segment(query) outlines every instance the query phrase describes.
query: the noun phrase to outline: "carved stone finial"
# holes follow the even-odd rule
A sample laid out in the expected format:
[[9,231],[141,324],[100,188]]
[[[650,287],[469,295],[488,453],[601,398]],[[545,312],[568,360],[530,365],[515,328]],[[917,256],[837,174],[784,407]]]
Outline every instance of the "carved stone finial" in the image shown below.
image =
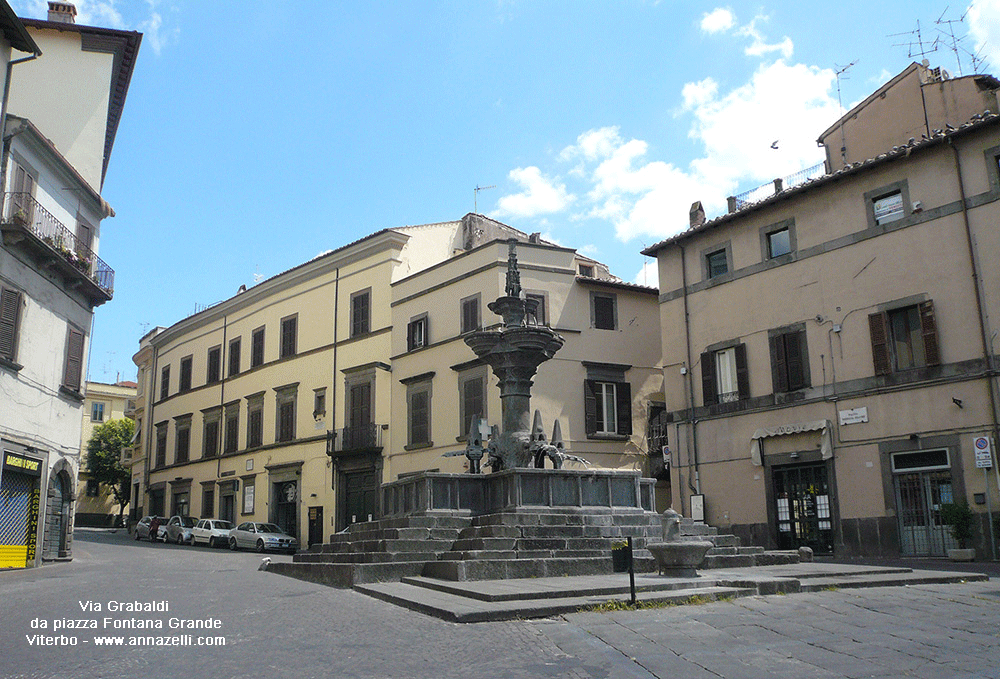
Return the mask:
[[507,296],[520,298],[522,290],[521,288],[519,271],[517,267],[516,240],[512,238],[508,242],[509,247],[508,266],[506,280],[506,292]]

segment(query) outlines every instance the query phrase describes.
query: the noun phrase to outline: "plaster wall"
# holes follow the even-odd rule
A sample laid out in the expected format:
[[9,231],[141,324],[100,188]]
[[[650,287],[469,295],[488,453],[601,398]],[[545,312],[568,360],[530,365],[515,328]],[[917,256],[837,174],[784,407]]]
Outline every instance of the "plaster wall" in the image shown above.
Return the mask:
[[101,189],[103,161],[113,63],[113,54],[82,50],[81,33],[73,31],[44,30],[33,28],[29,31],[43,53],[41,57],[17,66],[11,85],[8,112],[29,119],[52,140],[56,147],[96,191]]

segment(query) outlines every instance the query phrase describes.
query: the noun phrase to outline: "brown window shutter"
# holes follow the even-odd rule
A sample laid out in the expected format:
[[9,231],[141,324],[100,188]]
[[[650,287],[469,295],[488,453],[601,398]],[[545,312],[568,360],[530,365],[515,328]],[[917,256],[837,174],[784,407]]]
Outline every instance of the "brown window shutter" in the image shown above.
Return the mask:
[[788,391],[800,389],[806,386],[805,372],[803,358],[802,344],[805,340],[805,332],[793,332],[782,336],[781,341],[784,346],[786,361],[788,384]]
[[713,352],[704,352],[701,356],[701,364],[703,395],[703,401],[705,406],[717,404],[718,398],[715,376],[715,361]]
[[887,318],[884,312],[869,314],[870,332],[871,336],[874,371],[876,375],[886,375],[891,373],[891,369],[888,342]]
[[67,343],[67,354],[63,385],[75,391],[80,391],[81,381],[84,336],[82,332],[73,328],[69,328]]
[[621,435],[632,435],[631,388],[630,383],[626,382],[616,383],[616,395],[617,433]]
[[4,288],[0,297],[0,356],[11,361],[15,359],[18,330],[18,325],[20,302],[20,292],[10,289]]
[[773,392],[777,393],[781,393],[789,391],[789,383],[788,366],[786,358],[784,335],[777,335],[769,338],[771,359]]
[[931,366],[940,365],[941,361],[937,337],[935,315],[932,301],[927,301],[920,304],[919,308],[925,353],[926,365]]
[[748,369],[746,349],[746,345],[742,343],[735,347],[735,357],[737,376],[737,385],[740,400],[750,398],[750,393]]
[[588,436],[596,433],[597,429],[597,410],[596,387],[596,382],[592,380],[585,380],[584,384],[585,392],[585,431]]

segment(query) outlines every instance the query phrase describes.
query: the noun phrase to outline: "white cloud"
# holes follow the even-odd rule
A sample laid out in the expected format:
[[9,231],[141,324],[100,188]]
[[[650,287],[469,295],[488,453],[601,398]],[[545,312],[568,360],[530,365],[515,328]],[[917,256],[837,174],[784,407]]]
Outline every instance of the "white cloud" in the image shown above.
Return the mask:
[[975,47],[974,52],[989,62],[990,68],[984,70],[988,72],[1000,69],[1000,0],[975,0],[968,9],[969,33],[974,41]]
[[568,194],[564,184],[553,181],[544,176],[538,167],[533,166],[525,168],[517,168],[510,171],[509,178],[523,188],[520,192],[502,197],[498,200],[496,216],[532,217],[543,214],[558,212],[564,209],[574,200],[574,196]]
[[700,25],[701,30],[706,33],[713,34],[728,31],[735,25],[735,17],[731,10],[727,8],[717,8],[712,11],[703,15]]
[[752,44],[745,48],[744,52],[749,56],[763,57],[775,52],[780,52],[784,59],[790,59],[793,51],[793,44],[790,38],[786,36],[779,43],[767,43],[763,35],[757,28],[757,22],[767,22],[767,17],[761,16],[757,16],[748,24],[740,28],[736,33],[740,35],[752,38],[753,40]]

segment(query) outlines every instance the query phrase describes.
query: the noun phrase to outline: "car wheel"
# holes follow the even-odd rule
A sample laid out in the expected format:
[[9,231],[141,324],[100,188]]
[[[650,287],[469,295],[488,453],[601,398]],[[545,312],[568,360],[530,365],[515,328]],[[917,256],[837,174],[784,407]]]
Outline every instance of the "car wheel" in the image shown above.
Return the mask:
[[257,543],[256,544],[256,551],[260,553],[264,553],[265,549],[264,543],[262,539],[258,539]]
[[229,541],[229,546],[231,551],[237,551],[237,542],[235,538],[236,537],[231,537]]
[[140,539],[140,537],[137,530],[134,533],[134,537],[135,541],[139,541]]
[[183,534],[179,532],[176,538],[176,544],[180,545],[184,545],[184,541]]
[[208,541],[208,545],[210,548],[214,548],[216,546],[214,537],[209,537]]

